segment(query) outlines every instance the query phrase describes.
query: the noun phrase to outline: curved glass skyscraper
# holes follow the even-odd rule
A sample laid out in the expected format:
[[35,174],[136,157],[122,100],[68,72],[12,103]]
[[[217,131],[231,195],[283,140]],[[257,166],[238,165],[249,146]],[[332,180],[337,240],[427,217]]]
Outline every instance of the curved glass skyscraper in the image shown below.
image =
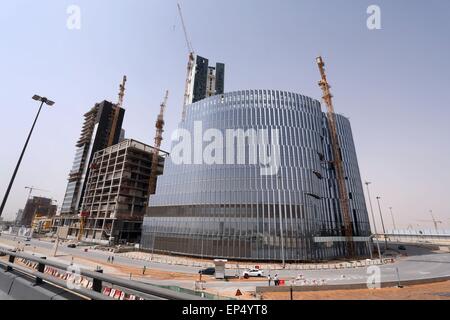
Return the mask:
[[[159,177],[156,194],[150,198],[150,208],[144,221],[141,245],[144,249],[175,254],[215,258],[278,261],[300,261],[323,260],[345,256],[345,239],[334,170],[331,163],[332,155],[326,118],[318,101],[295,93],[273,90],[248,90],[228,93],[208,98],[188,106],[186,119],[180,124],[178,133],[174,138],[171,155],[166,161],[163,176]],[[345,167],[355,245],[359,255],[368,255],[368,239],[370,229],[356,153],[349,121],[345,117],[337,115],[339,135]]]

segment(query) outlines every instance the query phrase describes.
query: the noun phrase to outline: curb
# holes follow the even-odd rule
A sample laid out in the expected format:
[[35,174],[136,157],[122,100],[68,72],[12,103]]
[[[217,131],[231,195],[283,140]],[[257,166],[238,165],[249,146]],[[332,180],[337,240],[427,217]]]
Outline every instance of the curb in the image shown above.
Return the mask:
[[[302,292],[323,291],[346,290],[365,289],[369,289],[366,283],[358,283],[356,284],[330,285],[306,286],[292,286],[293,292]],[[402,286],[409,286],[423,284],[427,284],[441,282],[450,281],[450,276],[446,276],[442,277],[439,277],[423,279],[404,280],[400,282]],[[287,286],[271,287],[256,287],[256,292],[257,294],[273,292],[290,292],[291,288],[288,284]],[[398,281],[390,281],[381,283],[381,288],[390,288],[398,286]]]

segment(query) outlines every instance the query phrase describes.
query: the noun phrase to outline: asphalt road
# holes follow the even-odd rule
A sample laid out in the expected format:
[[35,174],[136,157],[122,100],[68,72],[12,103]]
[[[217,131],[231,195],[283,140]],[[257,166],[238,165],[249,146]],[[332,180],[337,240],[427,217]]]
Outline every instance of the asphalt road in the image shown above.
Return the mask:
[[[393,281],[397,281],[399,276],[401,280],[423,279],[444,276],[450,276],[450,253],[434,253],[428,249],[415,246],[406,246],[408,255],[399,259],[393,264],[383,265],[379,269],[382,282]],[[328,284],[339,284],[366,283],[367,279],[370,274],[366,268],[356,268],[352,269],[332,270],[315,270],[307,271],[285,270],[270,271],[273,277],[277,272],[280,279],[290,280],[296,277],[300,274],[307,280],[324,280]],[[145,265],[147,269],[154,269],[169,272],[175,272],[191,274],[198,274],[199,268],[195,267],[164,264],[147,262],[135,260],[115,254],[115,264],[141,268]],[[63,245],[59,247],[58,254],[90,259],[106,263],[108,257],[110,253],[97,250],[88,250],[88,252],[84,252],[82,247],[73,249],[67,247]],[[213,281],[205,283],[206,288],[215,288],[219,289],[234,288],[238,287],[253,290],[255,286],[267,285],[267,281],[247,281],[238,282],[232,281],[227,282],[223,281]],[[134,279],[140,281],[162,285],[172,285],[193,288],[193,281],[168,280],[160,280]],[[32,239],[24,251],[31,253],[34,247],[39,248],[52,249],[55,245],[52,243]],[[233,277],[238,271],[236,270],[226,270],[226,276]],[[2,239],[12,240],[14,238],[6,234],[0,237],[0,245]],[[270,272],[266,270],[266,275]],[[21,243],[24,243],[22,238]]]

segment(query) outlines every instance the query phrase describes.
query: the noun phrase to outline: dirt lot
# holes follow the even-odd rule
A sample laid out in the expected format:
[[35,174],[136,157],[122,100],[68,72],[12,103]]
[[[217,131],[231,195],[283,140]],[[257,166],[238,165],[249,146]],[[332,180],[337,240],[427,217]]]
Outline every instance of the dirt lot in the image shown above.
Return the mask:
[[[450,281],[444,282],[421,285],[417,285],[401,288],[366,289],[356,290],[345,290],[309,292],[294,293],[294,299],[297,300],[450,300]],[[267,293],[263,295],[263,300],[290,300],[290,292],[285,293]]]

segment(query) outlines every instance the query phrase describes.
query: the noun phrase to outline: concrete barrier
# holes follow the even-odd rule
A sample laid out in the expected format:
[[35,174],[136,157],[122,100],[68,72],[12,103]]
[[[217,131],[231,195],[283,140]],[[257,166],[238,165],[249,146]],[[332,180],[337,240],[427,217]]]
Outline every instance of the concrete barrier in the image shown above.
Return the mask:
[[[350,284],[334,285],[327,285],[326,283],[321,285],[311,285],[305,281],[303,286],[301,283],[300,286],[292,286],[294,292],[302,292],[321,291],[344,290],[364,289],[368,289],[367,284],[365,283]],[[440,277],[424,279],[407,280],[401,281],[401,286],[407,286],[440,282],[450,281],[450,276],[446,276],[444,277]],[[270,286],[272,287],[256,287],[256,293],[258,294],[270,292],[290,292],[290,286],[280,286],[276,287]],[[398,286],[398,282],[396,281],[387,282],[381,283],[381,288],[390,288]]]
[[0,290],[11,297],[12,299],[19,300],[81,300],[81,298],[69,292],[46,283],[36,286],[33,279],[21,275],[13,271],[14,272],[0,272]]
[[5,293],[9,293],[15,278],[16,277],[8,273],[6,273],[1,270],[0,273],[1,273],[0,278],[0,291],[4,292]]

